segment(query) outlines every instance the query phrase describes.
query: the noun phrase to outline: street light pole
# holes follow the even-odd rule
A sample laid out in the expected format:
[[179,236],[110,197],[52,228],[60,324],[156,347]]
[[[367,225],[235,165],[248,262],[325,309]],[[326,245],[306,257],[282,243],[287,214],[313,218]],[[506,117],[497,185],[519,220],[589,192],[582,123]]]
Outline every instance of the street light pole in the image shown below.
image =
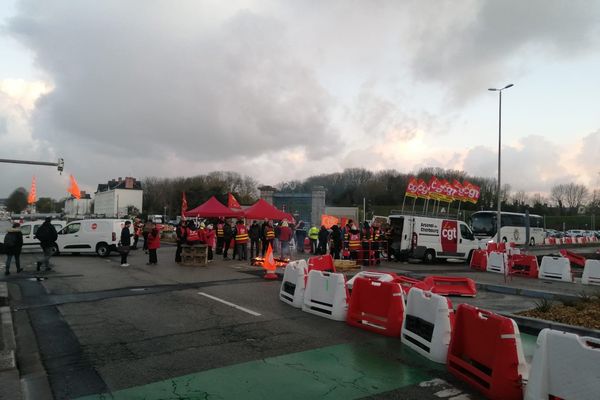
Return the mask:
[[500,89],[494,88],[489,88],[488,91],[495,91],[499,92],[499,102],[498,141],[498,171],[497,194],[497,236],[496,243],[500,243],[501,239],[501,177],[501,124],[502,120],[501,116],[502,108],[502,91],[506,89],[510,88],[514,86],[513,84],[509,84],[504,87]]

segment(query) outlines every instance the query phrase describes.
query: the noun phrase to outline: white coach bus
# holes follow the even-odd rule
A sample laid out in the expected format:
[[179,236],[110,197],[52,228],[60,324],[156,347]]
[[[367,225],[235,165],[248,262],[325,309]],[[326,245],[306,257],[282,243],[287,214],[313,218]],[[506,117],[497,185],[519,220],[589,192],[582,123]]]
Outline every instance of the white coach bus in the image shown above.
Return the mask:
[[[526,244],[526,213],[501,212],[501,225],[500,236],[502,241],[507,242],[513,242],[517,244]],[[497,211],[480,211],[471,215],[471,227],[474,234],[478,239],[483,239],[495,241],[497,234],[497,222],[496,224],[497,215]],[[529,245],[542,244],[545,237],[543,217],[535,214],[529,214],[530,236],[529,241]]]

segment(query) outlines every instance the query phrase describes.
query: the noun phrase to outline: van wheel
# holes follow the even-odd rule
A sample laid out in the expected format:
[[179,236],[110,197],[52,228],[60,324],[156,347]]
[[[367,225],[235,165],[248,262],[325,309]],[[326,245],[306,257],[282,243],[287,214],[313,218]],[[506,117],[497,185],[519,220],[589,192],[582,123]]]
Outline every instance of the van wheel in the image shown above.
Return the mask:
[[58,246],[56,243],[53,243],[52,247],[51,245],[52,256],[56,256],[60,254]]
[[530,246],[535,246],[535,239],[532,237],[530,240]]
[[473,254],[473,252],[475,251],[471,250],[468,255],[467,259],[466,260],[467,265],[469,265],[470,267],[471,261]]
[[434,263],[436,259],[434,250],[430,249],[428,249],[425,253],[424,258],[424,262],[425,262],[429,264]]
[[96,248],[96,252],[99,256],[104,257],[106,257],[110,254],[110,250],[109,246],[105,243],[99,243]]

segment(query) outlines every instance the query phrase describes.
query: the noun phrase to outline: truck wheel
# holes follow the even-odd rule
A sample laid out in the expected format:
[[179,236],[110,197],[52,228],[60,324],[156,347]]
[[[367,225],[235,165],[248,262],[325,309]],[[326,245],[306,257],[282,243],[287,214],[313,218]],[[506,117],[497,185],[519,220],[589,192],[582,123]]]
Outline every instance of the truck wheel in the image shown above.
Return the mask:
[[103,257],[107,257],[110,253],[110,247],[105,243],[99,243],[96,247],[96,252],[99,256]]
[[430,249],[427,249],[424,256],[424,262],[428,263],[429,264],[434,263],[436,259],[434,250]]

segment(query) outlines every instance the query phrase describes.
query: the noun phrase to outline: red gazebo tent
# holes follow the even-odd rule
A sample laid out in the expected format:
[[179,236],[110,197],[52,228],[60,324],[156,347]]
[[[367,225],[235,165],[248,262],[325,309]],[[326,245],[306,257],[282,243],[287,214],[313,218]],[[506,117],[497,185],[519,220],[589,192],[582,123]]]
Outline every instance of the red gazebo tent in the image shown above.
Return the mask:
[[242,216],[241,212],[232,210],[227,207],[221,203],[213,196],[206,201],[206,202],[195,208],[186,212],[185,215],[187,217],[200,217],[207,218],[230,217],[238,217]]
[[293,216],[278,209],[264,200],[260,198],[255,204],[248,208],[242,211],[246,219],[262,219],[287,220],[290,222],[294,222]]

